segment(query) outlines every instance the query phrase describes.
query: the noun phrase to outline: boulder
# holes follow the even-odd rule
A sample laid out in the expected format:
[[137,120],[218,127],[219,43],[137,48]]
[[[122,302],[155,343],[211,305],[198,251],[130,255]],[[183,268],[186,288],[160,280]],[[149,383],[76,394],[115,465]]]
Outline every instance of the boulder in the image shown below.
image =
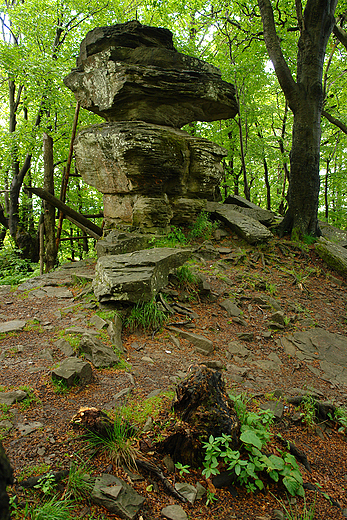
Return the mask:
[[347,279],[347,249],[331,242],[321,237],[318,241],[315,246],[316,251],[321,258],[326,262],[326,264]]
[[94,487],[91,496],[93,502],[105,508],[110,512],[115,514],[123,519],[133,520],[137,515],[143,504],[145,499],[134,490],[127,484],[120,479],[110,474],[103,474],[96,479]]
[[125,232],[117,230],[112,230],[102,239],[96,243],[96,250],[98,258],[107,255],[115,255],[132,252],[136,250],[146,249],[149,243],[149,236],[132,232],[134,233]]
[[181,337],[191,342],[195,347],[198,353],[205,355],[211,354],[213,351],[213,342],[207,338],[201,335],[182,330],[176,327],[170,326],[169,330],[176,333]]
[[[275,220],[275,216],[271,211],[267,210],[261,208],[256,206],[257,207],[252,208],[241,206],[234,204],[227,204],[224,202],[223,206],[225,206],[229,209],[239,212],[239,213],[250,217],[258,221],[265,226],[269,226],[273,224]],[[222,205],[215,202],[207,202],[205,210],[213,214],[217,208]]]
[[99,259],[96,266],[95,277],[93,284],[94,292],[100,302],[111,301],[128,301],[136,303],[139,301],[151,301],[161,288],[167,286],[170,270],[178,267],[186,262],[191,255],[191,249],[159,248],[147,249],[149,250],[138,251],[121,255],[110,256],[106,256]]
[[100,340],[89,334],[83,334],[79,346],[79,354],[83,353],[86,359],[92,363],[95,368],[107,368],[113,366],[119,362],[119,355],[115,353],[113,349],[103,344]]
[[[97,114],[109,121],[142,121],[179,128],[192,121],[210,121],[233,118],[238,111],[234,85],[221,80],[220,70],[200,60],[178,53],[172,46],[172,35],[170,47],[167,40],[165,46],[160,43],[163,29],[146,27],[151,34],[150,40],[142,37],[144,27],[138,22],[130,22],[127,24],[96,29],[82,41],[78,68],[73,70],[64,80],[65,85],[73,91],[76,98],[84,108]],[[130,29],[132,33],[131,46],[123,45],[122,36],[127,43]]]
[[9,505],[9,499],[6,491],[6,487],[13,484],[13,471],[4,449],[0,439],[0,520],[10,520]]
[[85,385],[89,384],[92,380],[92,370],[90,364],[76,357],[69,357],[62,361],[59,366],[52,371],[52,380],[60,380],[64,382],[68,387],[70,387],[77,383],[80,384]]
[[[223,148],[205,139],[192,136],[184,131],[137,121],[95,125],[82,129],[77,135],[74,147],[76,158],[76,166],[84,181],[104,194],[104,217],[106,221],[106,228],[118,223],[136,226],[147,231],[153,231],[153,228],[166,228],[170,221],[177,223],[189,222],[201,212],[207,200],[215,200],[217,193],[216,189],[222,178],[221,159],[227,154]],[[137,247],[145,240],[137,236],[131,240],[129,236],[115,233],[110,238],[114,238],[122,249],[114,254],[125,252],[133,247],[139,249],[147,246]],[[102,252],[102,248],[110,250],[109,239],[100,241],[98,257]]]
[[239,212],[228,208],[228,205],[224,204],[216,208],[214,214],[216,218],[228,226],[232,230],[251,244],[265,241],[273,237],[272,233],[262,224],[253,218],[239,213]]

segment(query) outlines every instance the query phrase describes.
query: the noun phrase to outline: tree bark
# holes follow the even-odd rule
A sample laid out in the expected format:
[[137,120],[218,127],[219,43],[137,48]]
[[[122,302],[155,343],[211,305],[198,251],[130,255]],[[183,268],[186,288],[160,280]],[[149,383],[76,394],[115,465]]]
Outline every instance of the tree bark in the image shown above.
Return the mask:
[[[53,269],[56,263],[57,254],[57,250],[55,242],[55,207],[45,200],[43,205],[44,209],[44,226],[46,247],[45,250],[45,271],[48,272]],[[54,179],[53,174],[54,170],[53,161],[53,138],[46,133],[43,133],[43,149],[44,171],[44,189],[50,194],[54,195]]]
[[332,0],[324,2],[320,0],[307,0],[305,9],[302,14],[300,2],[296,2],[297,14],[300,32],[300,37],[298,43],[297,66],[297,77],[295,82],[284,58],[276,31],[272,6],[270,0],[258,0],[264,31],[264,38],[269,56],[274,66],[276,74],[294,117],[290,163],[288,198],[288,209],[280,229],[281,234],[291,231],[292,239],[302,239],[304,235],[320,236],[320,232],[318,224],[318,209],[320,181],[319,169],[321,127],[320,127],[323,97],[322,79],[323,75],[323,65],[327,42],[333,29],[335,22],[334,16],[337,0]]

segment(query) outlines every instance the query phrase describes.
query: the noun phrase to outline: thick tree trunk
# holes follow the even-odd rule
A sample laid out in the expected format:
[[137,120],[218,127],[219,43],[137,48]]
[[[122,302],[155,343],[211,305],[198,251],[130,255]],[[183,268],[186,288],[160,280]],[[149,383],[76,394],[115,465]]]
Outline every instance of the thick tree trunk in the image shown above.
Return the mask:
[[[45,240],[46,245],[45,252],[46,273],[53,269],[56,263],[57,251],[55,240],[55,207],[44,200],[44,218]],[[54,181],[53,172],[54,168],[53,163],[53,138],[44,132],[43,139],[43,148],[44,170],[44,189],[51,194],[54,195]]]
[[272,6],[270,0],[258,0],[264,31],[264,37],[269,56],[275,68],[276,74],[294,116],[292,143],[292,148],[290,156],[290,166],[288,200],[288,209],[280,229],[280,233],[291,232],[292,239],[301,239],[306,235],[319,236],[318,213],[320,178],[319,173],[320,143],[321,132],[320,127],[323,97],[322,79],[323,75],[323,66],[326,46],[335,22],[334,16],[337,0],[332,0],[324,2],[320,0],[307,0],[306,7],[303,13],[300,0],[295,2],[300,37],[298,43],[297,68],[296,83],[284,58],[276,32]]
[[317,91],[310,101],[306,96],[294,115],[292,143],[292,149],[290,155],[290,164],[288,198],[288,209],[281,227],[283,232],[291,232],[293,239],[301,239],[306,235],[318,236],[321,234],[318,224],[318,210],[320,183],[319,167],[320,151],[320,138],[321,134],[320,127],[321,105],[322,98]]

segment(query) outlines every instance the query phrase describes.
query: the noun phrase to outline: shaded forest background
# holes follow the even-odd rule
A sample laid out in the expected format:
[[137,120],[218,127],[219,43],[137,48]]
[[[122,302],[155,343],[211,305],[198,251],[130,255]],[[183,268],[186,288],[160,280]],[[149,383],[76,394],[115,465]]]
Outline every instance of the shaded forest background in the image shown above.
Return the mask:
[[[228,155],[223,164],[224,177],[221,189],[223,199],[230,193],[239,194],[259,205],[284,215],[286,211],[292,137],[293,116],[277,78],[265,46],[262,19],[258,5],[254,2],[193,1],[127,0],[110,3],[93,0],[27,0],[23,2],[3,1],[0,10],[0,74],[1,114],[0,137],[1,149],[0,174],[0,246],[6,245],[10,238],[23,257],[38,260],[38,233],[40,222],[44,221],[47,237],[57,222],[57,212],[39,198],[23,190],[23,185],[41,187],[61,198],[63,178],[67,167],[76,103],[72,93],[64,86],[63,79],[75,65],[80,43],[88,31],[97,26],[121,23],[137,18],[143,24],[166,27],[173,31],[176,50],[216,65],[222,71],[222,78],[236,86],[239,114],[235,119],[210,123],[193,123],[183,128],[192,134],[208,138],[227,149]],[[346,227],[346,205],[347,177],[345,172],[347,127],[346,49],[344,45],[344,26],[347,2],[339,1],[335,13],[336,25],[326,47],[322,83],[322,110],[320,160],[320,184],[318,217],[342,229]],[[280,0],[271,4],[283,56],[294,79],[297,75],[298,40],[303,31],[301,15],[306,3]],[[66,204],[85,215],[98,215],[102,210],[102,195],[83,183],[75,170],[72,158]],[[69,243],[70,238],[85,234],[68,221],[64,219],[59,254],[81,257],[88,248],[89,237]],[[101,118],[81,109],[77,127],[102,122]],[[55,263],[56,245],[52,240],[48,254]],[[91,217],[100,227],[103,217]],[[270,1],[258,2],[271,6]]]

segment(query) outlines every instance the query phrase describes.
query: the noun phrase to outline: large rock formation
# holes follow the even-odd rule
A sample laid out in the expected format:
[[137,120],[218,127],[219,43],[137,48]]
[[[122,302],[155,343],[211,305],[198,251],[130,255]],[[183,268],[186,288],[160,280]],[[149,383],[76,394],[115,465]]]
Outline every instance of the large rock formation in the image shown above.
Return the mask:
[[207,121],[231,118],[237,114],[237,106],[234,86],[221,79],[220,70],[198,59],[179,53],[173,48],[171,31],[141,25],[137,20],[109,27],[97,28],[90,32],[82,43],[77,69],[73,70],[63,81],[73,91],[83,107],[99,115],[109,121],[142,121],[179,128],[194,120]]
[[173,46],[171,32],[165,29],[144,26],[135,20],[124,24],[91,30],[82,42],[76,68],[64,80],[84,108],[104,117],[109,123],[91,126],[80,131],[75,143],[76,165],[84,180],[104,194],[104,213],[106,229],[123,225],[136,227],[146,231],[166,230],[170,223],[180,224],[191,221],[204,207],[206,201],[218,200],[218,187],[222,177],[221,160],[227,152],[217,145],[179,130],[183,125],[195,120],[208,121],[231,118],[238,112],[234,86],[222,80],[219,69],[200,60],[177,52]]

